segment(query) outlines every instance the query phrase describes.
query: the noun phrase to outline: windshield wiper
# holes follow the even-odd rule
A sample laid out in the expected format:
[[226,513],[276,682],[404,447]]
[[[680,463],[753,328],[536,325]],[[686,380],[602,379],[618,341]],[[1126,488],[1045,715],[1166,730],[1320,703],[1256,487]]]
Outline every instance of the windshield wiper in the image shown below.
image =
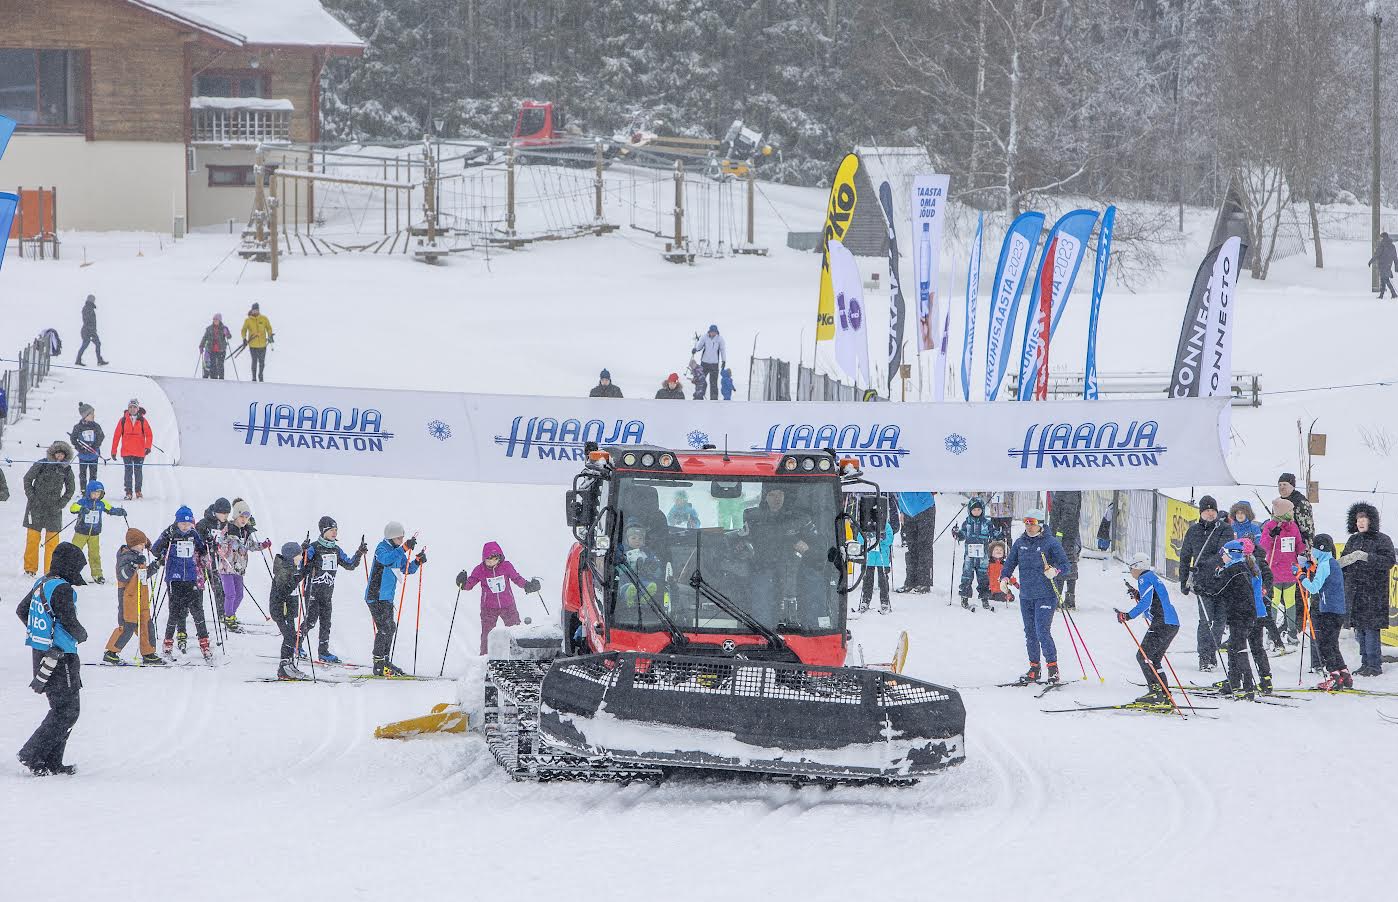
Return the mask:
[[787,646],[778,634],[735,603],[705,580],[701,573],[702,545],[702,530],[696,534],[696,546],[695,567],[689,579],[689,584],[699,596],[711,602],[728,614],[741,622],[753,632],[761,636],[773,651],[784,651]]

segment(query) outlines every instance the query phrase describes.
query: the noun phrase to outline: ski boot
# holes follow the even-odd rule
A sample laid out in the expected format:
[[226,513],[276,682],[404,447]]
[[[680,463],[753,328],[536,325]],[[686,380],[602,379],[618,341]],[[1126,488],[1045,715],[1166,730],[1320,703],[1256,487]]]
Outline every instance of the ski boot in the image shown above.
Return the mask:
[[386,658],[376,658],[373,667],[373,674],[379,677],[390,678],[406,675],[403,671]]
[[1169,704],[1169,699],[1164,689],[1159,684],[1150,686],[1146,692],[1135,700],[1134,704],[1146,705]]
[[24,573],[25,577],[30,579],[37,578],[37,572],[29,570],[25,570]]
[[167,661],[159,655],[153,653],[151,654],[143,655],[141,661],[141,665],[148,665],[163,666],[167,664]]
[[163,639],[163,647],[164,657],[168,662],[174,659],[174,640],[170,638]]
[[127,663],[115,653],[107,650],[103,655],[101,661],[105,665],[123,666]]
[[209,639],[206,637],[200,637],[198,641],[203,659],[208,664],[212,665],[214,659],[210,647]]
[[1031,663],[1027,672],[1016,680],[1016,685],[1028,685],[1038,683],[1040,676],[1040,664],[1036,662]]
[[1271,675],[1267,675],[1260,678],[1259,685],[1260,693],[1264,696],[1270,696],[1274,694],[1273,685],[1273,679]]
[[235,615],[226,615],[224,619],[225,627],[229,633],[235,633],[240,634],[246,632]]
[[882,615],[892,614],[892,610],[891,601],[884,600],[880,604],[879,613]]
[[97,577],[93,577],[92,582],[98,585],[102,585],[106,582],[104,577],[98,576]]
[[123,496],[123,500],[129,501],[134,499],[132,493],[128,491]]
[[869,602],[861,600],[856,609],[856,613],[861,614],[867,613],[870,607]]
[[317,659],[319,663],[337,665],[342,663],[341,659],[326,649],[319,650]]
[[1315,688],[1324,691],[1337,691],[1348,688],[1352,688],[1353,685],[1351,676],[1347,669],[1341,669],[1330,673],[1327,679],[1318,684]]
[[305,661],[309,659],[309,657],[303,640],[298,640],[295,657],[299,661]]
[[294,659],[281,659],[277,673],[277,680],[298,681],[302,681],[310,679],[305,673],[298,668]]
[[176,633],[176,645],[181,654],[186,654],[187,652],[188,638],[186,633],[182,630]]
[[1227,695],[1232,693],[1233,687],[1230,679],[1225,679],[1215,682],[1210,687],[1213,692],[1223,695]]
[[1055,661],[1047,663],[1047,672],[1045,682],[1048,684],[1054,684],[1060,682],[1059,668]]
[[971,610],[972,606],[970,603],[970,595],[968,593],[960,595],[961,605],[964,609]]
[[140,491],[135,491],[135,499],[139,500],[143,499],[143,493]]

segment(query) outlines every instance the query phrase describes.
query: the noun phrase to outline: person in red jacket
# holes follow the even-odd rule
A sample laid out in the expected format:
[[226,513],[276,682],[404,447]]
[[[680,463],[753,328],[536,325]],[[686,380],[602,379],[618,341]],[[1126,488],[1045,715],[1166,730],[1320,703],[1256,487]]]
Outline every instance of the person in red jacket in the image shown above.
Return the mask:
[[142,499],[143,475],[143,463],[153,444],[153,434],[149,423],[145,418],[146,412],[137,398],[132,398],[126,410],[114,429],[111,450],[111,457],[121,456],[124,462],[124,477],[125,501],[133,498]]

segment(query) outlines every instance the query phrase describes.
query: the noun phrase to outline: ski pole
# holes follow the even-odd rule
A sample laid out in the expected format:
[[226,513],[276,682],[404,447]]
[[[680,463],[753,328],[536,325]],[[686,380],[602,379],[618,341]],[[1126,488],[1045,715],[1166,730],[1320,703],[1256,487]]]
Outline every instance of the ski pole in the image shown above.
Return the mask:
[[1201,596],[1197,602],[1201,617],[1205,623],[1212,643],[1214,647],[1214,655],[1219,664],[1222,671],[1231,684],[1231,677],[1227,663],[1219,646],[1218,640],[1214,638],[1214,620],[1209,615]]
[[254,604],[263,616],[265,621],[272,621],[265,610],[255,598],[248,589],[245,582],[244,587],[244,593]]
[[[1082,674],[1081,678],[1084,682],[1087,678],[1085,668],[1076,638],[1074,636],[1073,630],[1065,622],[1065,627],[1076,656],[1079,663]],[[1066,608],[1064,610],[1066,615]]]
[[1162,659],[1168,669],[1175,684],[1181,687],[1181,692],[1184,693],[1186,700],[1190,705],[1192,712],[1194,709],[1192,703],[1187,693],[1184,689],[1184,684],[1180,679],[1174,669],[1172,664],[1169,659],[1167,654],[1162,653]]
[[541,592],[535,592],[534,595],[538,599],[546,614],[551,617],[552,615],[543,599]]
[[[1140,659],[1149,667],[1151,672],[1165,692],[1175,712],[1182,714],[1168,683],[1162,676],[1151,660],[1145,653],[1140,643],[1136,638],[1133,630],[1126,620],[1122,618],[1121,623],[1127,630],[1137,648]],[[1189,699],[1181,684],[1181,692]],[[1191,711],[1194,708],[1190,703]]]
[[[1079,662],[1082,673],[1081,679],[1085,681],[1087,678],[1077,640],[1074,636],[1074,624],[1071,618],[1071,614],[1065,604],[1063,593],[1054,579],[1048,579],[1049,583],[1054,592],[1059,608],[1065,613],[1066,628]],[[1040,552],[1041,560],[1046,571],[1050,567],[1045,553]],[[1099,680],[1102,678],[1098,672]]]
[[390,651],[390,659],[396,651],[396,643],[401,622],[402,613],[406,595],[407,577],[407,566],[406,562],[403,568],[402,589],[401,589],[399,602],[395,618],[395,629]]
[[1089,663],[1093,666],[1095,674],[1097,675],[1101,683],[1105,683],[1105,678],[1100,674],[1100,670],[1098,669],[1082,634],[1074,619],[1070,608],[1065,607],[1064,612],[1071,629],[1077,633],[1079,641],[1081,642],[1083,650],[1087,655]]
[[954,539],[953,558],[953,579],[949,581],[948,600],[948,606],[952,606],[954,597],[955,589],[958,581],[956,575],[958,572],[956,566],[957,554],[961,544],[959,540]]
[[443,675],[446,662],[449,650],[451,638],[454,628],[454,623],[462,591],[459,587],[458,592],[453,606],[453,610],[443,655],[442,663],[439,669],[439,677]]
[[420,634],[420,620],[422,601],[422,593],[423,579],[425,568],[425,563],[419,566],[418,574],[419,576],[417,592],[417,600],[415,620],[414,639],[414,644],[413,675],[416,676],[416,667],[417,663]]

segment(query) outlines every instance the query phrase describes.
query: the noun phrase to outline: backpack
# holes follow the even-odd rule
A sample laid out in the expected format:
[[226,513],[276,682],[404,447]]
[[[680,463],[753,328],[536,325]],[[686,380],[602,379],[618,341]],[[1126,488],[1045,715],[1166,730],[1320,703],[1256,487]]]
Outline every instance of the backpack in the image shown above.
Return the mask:
[[51,356],[56,356],[62,353],[62,342],[59,334],[56,329],[49,328],[40,333],[39,340],[48,342],[49,350]]

